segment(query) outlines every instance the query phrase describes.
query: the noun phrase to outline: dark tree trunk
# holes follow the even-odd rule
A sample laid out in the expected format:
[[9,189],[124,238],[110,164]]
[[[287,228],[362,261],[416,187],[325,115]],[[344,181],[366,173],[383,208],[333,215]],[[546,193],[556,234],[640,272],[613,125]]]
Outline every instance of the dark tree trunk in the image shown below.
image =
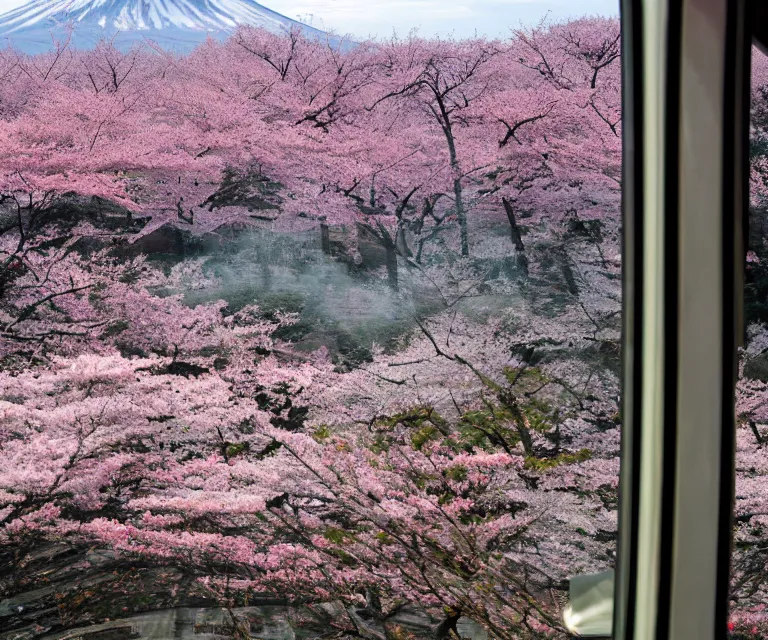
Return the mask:
[[445,619],[434,628],[434,636],[435,640],[447,640],[452,637],[455,638],[460,638],[457,629],[457,623],[461,616],[461,612],[453,611]]
[[395,243],[398,252],[405,258],[412,257],[412,252],[408,246],[407,239],[405,234],[405,230],[401,225],[397,230]]
[[386,263],[388,278],[388,284],[392,290],[397,291],[399,287],[398,278],[398,270],[396,238],[395,239],[378,219],[376,222],[377,227],[377,231],[368,225],[365,226],[371,230],[379,242],[384,248],[386,253]]
[[189,209],[189,216],[185,215],[183,208],[182,202],[184,201],[182,196],[177,203],[177,212],[179,220],[180,220],[189,224],[193,224],[194,216],[194,212],[192,208]]
[[513,257],[515,265],[524,276],[528,277],[528,260],[525,252],[525,248],[517,222],[513,206],[511,202],[506,198],[502,198],[502,202],[510,225],[510,234],[513,247]]
[[513,392],[509,390],[504,390],[498,397],[504,407],[510,410],[513,417],[518,434],[526,456],[532,456],[534,452],[533,449],[533,440],[531,434],[529,422],[517,398]]
[[454,191],[456,212],[460,230],[461,252],[461,256],[469,256],[469,251],[468,226],[465,208],[464,209],[463,194],[461,179],[454,179]]
[[417,242],[417,252],[415,258],[416,264],[421,264],[423,250],[426,239],[424,238],[419,238]]
[[570,259],[564,246],[561,245],[558,249],[560,256],[561,270],[570,294],[575,296],[579,295],[579,291],[575,276],[572,268]]
[[516,250],[521,252],[525,251],[525,249],[512,204],[508,198],[502,198],[503,205],[510,224],[512,242]]
[[366,589],[365,593],[366,603],[366,607],[371,611],[375,613],[380,616],[382,612],[382,607],[380,595],[379,590],[375,587]]
[[388,278],[388,284],[392,290],[397,291],[399,287],[398,278],[397,250],[394,244],[387,242],[385,243],[386,255],[386,262]]
[[387,633],[380,620],[369,618],[370,612],[364,609],[357,609],[353,606],[349,606],[347,610],[349,618],[356,628],[358,636],[366,640],[387,640]]
[[321,240],[321,244],[322,252],[327,255],[331,255],[330,240],[330,233],[328,225],[324,223],[321,223],[320,228]]

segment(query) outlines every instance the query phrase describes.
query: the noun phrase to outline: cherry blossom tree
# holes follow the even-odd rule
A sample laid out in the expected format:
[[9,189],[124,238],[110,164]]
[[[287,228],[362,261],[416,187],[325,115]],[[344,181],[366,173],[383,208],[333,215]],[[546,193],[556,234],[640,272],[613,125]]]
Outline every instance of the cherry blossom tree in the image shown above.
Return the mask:
[[[184,560],[211,588],[278,591],[298,598],[343,599],[353,606],[365,593],[380,617],[403,602],[418,601],[444,616],[445,634],[461,615],[470,616],[501,637],[559,629],[556,604],[544,602],[546,589],[559,588],[573,564],[595,562],[582,543],[570,546],[567,539],[616,526],[602,504],[601,491],[613,492],[615,477],[584,448],[543,454],[535,444],[548,429],[567,430],[585,401],[571,388],[573,418],[537,398],[545,388],[565,390],[571,386],[512,358],[510,367],[490,377],[467,358],[500,353],[499,342],[477,343],[475,328],[454,317],[437,326],[420,328],[422,338],[395,359],[384,357],[376,366],[382,371],[416,367],[415,386],[426,374],[433,392],[424,387],[420,405],[352,409],[354,414],[367,416],[370,430],[361,432],[319,422],[308,432],[294,431],[262,394],[243,384],[240,361],[230,361],[218,375],[201,366],[174,367],[177,357],[127,360],[113,354],[56,361],[45,375],[29,372],[15,377],[13,398],[2,403],[6,428],[3,535],[20,545],[30,534],[102,541],[126,552]],[[261,389],[300,384],[321,401],[324,393],[344,393],[321,359],[280,373],[268,355],[253,371]],[[452,399],[454,418],[430,397],[439,387],[434,377],[460,373],[468,386]],[[355,374],[357,385],[403,384],[372,371]],[[561,491],[563,479],[580,494],[595,492],[586,517],[583,499]],[[565,527],[563,540],[545,549],[541,542],[553,527]],[[230,324],[254,330],[246,310]],[[205,330],[191,344],[208,341]],[[584,466],[583,474],[573,474],[572,465]]]
[[442,139],[448,154],[451,171],[455,214],[459,223],[462,255],[469,255],[469,237],[464,189],[464,182],[488,163],[488,143],[479,147],[464,142],[465,129],[470,129],[478,116],[473,109],[482,98],[487,98],[500,78],[494,78],[492,61],[500,52],[500,45],[494,42],[476,41],[439,41],[427,42],[412,37],[403,42],[393,41],[381,54],[382,78],[379,93],[369,108],[374,108],[384,101],[397,100],[416,117],[424,118]]
[[[1,161],[7,177],[8,228],[2,236],[7,257],[2,303],[6,353],[19,353],[13,342],[34,343],[33,354],[2,373],[2,534],[4,543],[26,548],[44,539],[107,544],[122,552],[180,564],[227,602],[237,594],[277,591],[302,602],[340,601],[346,606],[340,629],[361,632],[361,607],[381,624],[395,607],[418,601],[441,621],[434,633],[446,638],[461,615],[472,618],[500,637],[560,633],[559,605],[549,591],[562,592],[569,572],[612,563],[617,442],[615,375],[575,356],[581,349],[616,340],[615,328],[574,304],[545,322],[530,305],[501,319],[478,323],[453,308],[466,294],[448,265],[441,265],[432,242],[458,228],[458,254],[469,254],[469,213],[514,221],[500,205],[509,188],[508,144],[526,143],[526,160],[547,152],[540,131],[517,121],[548,118],[549,100],[499,43],[394,42],[344,53],[292,33],[284,38],[244,29],[229,43],[207,42],[186,59],[142,50],[119,54],[107,43],[84,55],[63,50],[47,64],[36,99],[1,123],[12,145]],[[442,291],[445,311],[437,318],[416,317],[414,332],[393,350],[373,349],[373,361],[352,370],[336,370],[325,353],[301,354],[271,335],[294,318],[262,315],[256,303],[230,315],[223,301],[187,308],[180,294],[160,298],[151,291],[212,285],[201,264],[185,261],[163,274],[142,257],[127,260],[109,245],[81,253],[82,240],[105,236],[93,220],[65,218],[90,198],[119,204],[126,227],[111,236],[130,242],[166,224],[185,225],[198,234],[223,222],[250,219],[247,208],[221,206],[215,181],[223,171],[255,168],[282,186],[282,203],[271,224],[294,230],[306,224],[368,225],[388,249],[390,284],[397,285],[397,261],[453,283]],[[517,112],[488,110],[506,78],[527,95]],[[556,171],[546,168],[533,180],[545,187]],[[140,231],[128,223],[143,216]]]
[[[588,19],[515,31],[506,41],[397,39],[345,49],[292,32],[282,36],[244,27],[224,44],[210,40],[183,57],[147,45],[122,53],[106,41],[90,52],[73,52],[64,41],[51,53],[32,58],[7,50],[0,55],[0,404],[0,544],[26,551],[47,540],[107,545],[131,557],[178,565],[227,606],[267,592],[310,607],[335,603],[329,624],[339,633],[384,639],[391,612],[416,602],[438,620],[433,636],[449,638],[461,616],[473,619],[498,638],[564,637],[559,614],[569,575],[613,566],[616,535],[616,488],[619,460],[620,165],[621,119],[618,21]],[[212,235],[224,225],[294,233],[331,227],[365,230],[385,249],[389,302],[406,307],[428,287],[435,304],[415,305],[398,337],[352,366],[334,366],[333,354],[279,339],[300,317],[254,299],[233,308],[222,299],[194,305],[185,293],[224,289],[207,256],[155,263],[140,251],[142,240],[162,229]],[[764,520],[765,381],[752,374],[740,381],[734,629],[756,635],[764,624],[765,575]],[[762,79],[756,85],[753,182],[765,186],[761,141]],[[768,342],[758,322],[752,327],[743,367],[754,374]],[[508,275],[489,275],[494,259],[514,263]],[[764,250],[753,246],[752,274],[762,269]]]

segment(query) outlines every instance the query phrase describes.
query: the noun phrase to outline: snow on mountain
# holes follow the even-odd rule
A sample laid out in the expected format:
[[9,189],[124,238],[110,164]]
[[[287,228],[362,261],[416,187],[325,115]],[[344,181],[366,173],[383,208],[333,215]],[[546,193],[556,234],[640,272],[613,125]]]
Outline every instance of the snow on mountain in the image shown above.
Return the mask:
[[324,36],[321,31],[295,21],[269,9],[252,0],[33,0],[0,16],[0,37],[26,53],[37,53],[52,47],[51,34],[62,37],[69,23],[74,27],[72,43],[76,48],[86,49],[95,45],[100,39],[114,37],[118,47],[149,38],[162,46],[184,51],[203,41],[209,35],[218,39],[224,38],[239,25],[250,25],[264,28],[273,32],[283,32],[298,25],[307,35]]

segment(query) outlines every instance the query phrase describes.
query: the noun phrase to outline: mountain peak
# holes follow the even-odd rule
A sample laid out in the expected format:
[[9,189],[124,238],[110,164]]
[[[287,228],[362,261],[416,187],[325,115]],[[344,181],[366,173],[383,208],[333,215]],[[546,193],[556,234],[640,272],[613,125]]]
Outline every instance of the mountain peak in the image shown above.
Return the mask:
[[12,45],[28,53],[37,53],[51,47],[51,34],[62,34],[70,23],[74,28],[72,43],[77,49],[90,48],[103,38],[114,38],[117,46],[131,44],[146,38],[168,47],[180,50],[188,50],[209,36],[217,38],[225,37],[241,24],[260,27],[276,33],[285,32],[296,26],[309,35],[322,35],[321,31],[295,21],[269,9],[252,0],[33,0],[26,4],[0,16],[0,36],[10,41]]

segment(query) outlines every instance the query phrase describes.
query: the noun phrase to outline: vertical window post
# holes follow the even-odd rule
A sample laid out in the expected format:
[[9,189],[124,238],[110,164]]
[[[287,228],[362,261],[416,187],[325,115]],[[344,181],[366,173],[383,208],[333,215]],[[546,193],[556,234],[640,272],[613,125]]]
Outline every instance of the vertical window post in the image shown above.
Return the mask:
[[625,640],[713,640],[726,636],[733,497],[735,420],[733,402],[736,374],[737,333],[741,330],[741,291],[743,254],[743,221],[746,210],[749,38],[744,0],[624,0],[622,4],[624,83],[624,391],[618,564],[615,585],[613,637]]

